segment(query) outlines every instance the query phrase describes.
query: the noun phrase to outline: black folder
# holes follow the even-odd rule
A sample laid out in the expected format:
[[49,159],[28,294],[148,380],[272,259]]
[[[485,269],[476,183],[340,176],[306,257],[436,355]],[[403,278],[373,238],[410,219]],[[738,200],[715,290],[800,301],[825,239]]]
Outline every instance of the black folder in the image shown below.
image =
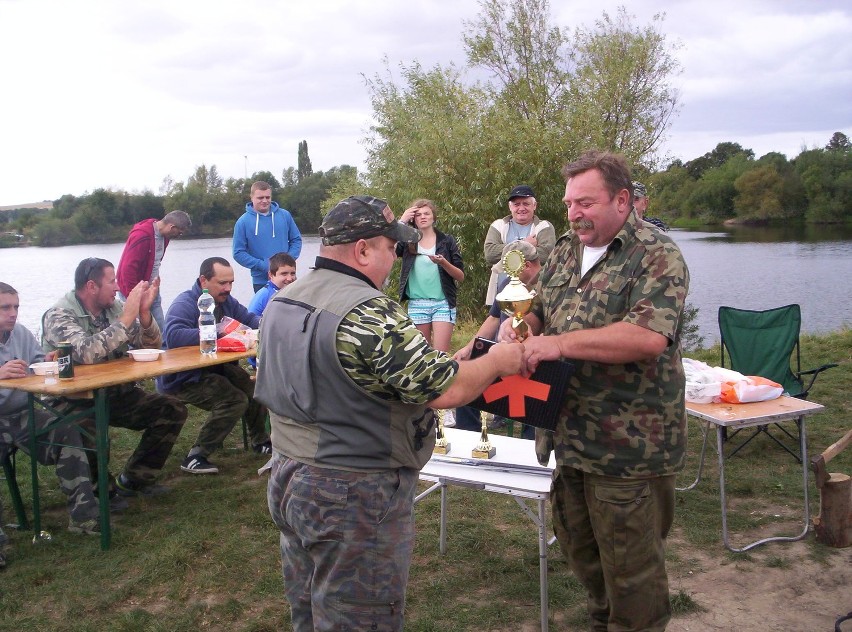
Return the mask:
[[[568,360],[542,361],[533,375],[528,378],[513,376],[506,378],[499,378],[481,395],[468,405],[474,408],[550,431],[554,430],[569,380],[574,371],[574,364]],[[475,358],[485,354],[491,346],[498,343],[482,338],[476,338],[470,357]]]

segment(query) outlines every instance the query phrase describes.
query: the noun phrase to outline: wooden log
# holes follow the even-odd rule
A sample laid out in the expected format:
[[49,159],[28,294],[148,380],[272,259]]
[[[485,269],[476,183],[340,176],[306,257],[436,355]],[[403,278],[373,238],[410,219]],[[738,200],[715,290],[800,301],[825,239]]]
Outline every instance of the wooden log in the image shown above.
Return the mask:
[[842,548],[852,545],[852,479],[849,475],[838,473],[830,473],[828,480],[820,489],[820,513],[813,520],[817,541],[831,547]]

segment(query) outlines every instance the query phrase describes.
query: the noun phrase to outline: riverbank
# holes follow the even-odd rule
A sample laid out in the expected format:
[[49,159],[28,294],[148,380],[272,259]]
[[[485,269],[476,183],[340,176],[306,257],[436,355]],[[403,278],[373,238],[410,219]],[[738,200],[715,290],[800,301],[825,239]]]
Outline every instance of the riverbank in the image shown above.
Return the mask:
[[[180,473],[179,462],[191,445],[205,415],[194,408],[161,476],[173,492],[150,499],[131,499],[130,509],[114,517],[113,549],[101,553],[97,539],[68,534],[64,497],[57,491],[52,469],[40,468],[44,527],[52,533],[53,541],[33,546],[30,533],[10,532],[13,546],[0,593],[0,628],[24,631],[106,629],[127,632],[142,630],[240,630],[258,632],[289,629],[289,612],[282,591],[277,531],[270,521],[265,499],[266,478],[256,474],[264,459],[242,449],[238,428],[215,458],[222,472],[217,476],[192,476]],[[721,544],[718,475],[711,448],[702,483],[694,491],[678,493],[674,528],[668,544],[667,558],[675,613],[669,630],[831,630],[838,615],[848,612],[852,550],[826,548],[810,536],[802,543],[764,545],[746,554],[729,554]],[[406,631],[414,632],[437,630],[511,632],[532,632],[538,629],[538,551],[533,526],[511,498],[454,487],[449,490],[449,549],[443,557],[438,550],[440,498],[434,494],[416,506],[417,538],[408,591]],[[731,504],[730,527],[740,542],[772,532],[793,532],[801,485],[801,468],[791,457],[761,436],[729,463],[726,472]],[[803,338],[802,362],[807,368],[834,361],[841,365],[821,375],[811,395],[826,408],[807,422],[810,454],[821,452],[848,429],[852,378],[852,329]],[[551,630],[584,630],[584,592],[568,569],[555,545],[548,552]],[[122,464],[138,441],[138,433],[113,428],[112,460]],[[687,466],[679,476],[679,487],[693,478],[702,434],[691,420]],[[833,459],[830,470],[852,474],[852,447]],[[20,455],[17,467],[22,489],[29,504],[29,459]],[[718,347],[695,352],[689,356],[718,364]],[[473,332],[459,327],[452,347],[463,345]],[[818,513],[819,496],[811,480],[811,511]]]

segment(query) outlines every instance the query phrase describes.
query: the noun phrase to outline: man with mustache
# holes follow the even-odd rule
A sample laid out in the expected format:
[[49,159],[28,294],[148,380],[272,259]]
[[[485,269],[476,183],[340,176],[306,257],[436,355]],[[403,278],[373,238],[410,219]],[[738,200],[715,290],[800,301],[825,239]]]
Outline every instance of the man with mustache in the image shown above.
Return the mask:
[[[683,467],[686,437],[685,383],[679,346],[689,274],[677,245],[663,233],[642,220],[633,209],[633,186],[624,156],[591,150],[563,168],[566,185],[564,198],[571,230],[560,237],[540,274],[536,299],[526,320],[534,334],[524,341],[526,369],[533,372],[540,361],[569,358],[575,366],[554,433],[537,432],[536,447],[540,461],[555,449],[556,465],[551,491],[554,530],[564,554],[588,593],[588,608],[592,630],[664,630],[671,615],[664,552],[665,539],[673,521],[675,473]],[[511,338],[511,328],[502,327],[502,337]]]
[[[71,343],[74,364],[96,364],[124,356],[129,348],[160,348],[162,340],[160,329],[151,312],[151,307],[158,293],[159,277],[152,282],[139,281],[128,294],[124,303],[116,299],[118,287],[114,265],[105,259],[91,257],[80,262],[75,271],[75,289],[70,291],[42,316],[42,347],[46,353],[55,351],[61,343]],[[174,398],[147,392],[134,382],[107,388],[107,400],[109,425],[142,431],[140,443],[115,481],[117,493],[124,496],[153,496],[168,490],[155,483],[156,477],[167,459],[187,417],[186,407]],[[60,399],[58,406],[66,410],[81,406],[90,407],[90,400],[81,401],[70,397]],[[88,452],[92,481],[97,481],[97,461],[95,452]],[[94,418],[79,423],[94,426]],[[123,504],[113,500],[113,508],[119,508]]]
[[[236,361],[200,369],[167,375],[157,378],[157,388],[160,392],[173,395],[182,401],[211,412],[199,431],[198,438],[181,465],[181,470],[193,474],[218,474],[218,468],[208,460],[209,455],[218,449],[241,417],[245,418],[255,453],[271,455],[271,442],[265,429],[266,409],[254,400],[254,383],[247,372]],[[222,257],[211,257],[202,262],[198,278],[193,287],[177,296],[166,314],[165,348],[199,346],[198,299],[205,288],[215,301],[214,313],[217,323],[227,316],[253,329],[258,329],[260,317],[251,313],[230,295],[234,280],[234,272],[229,262]]]

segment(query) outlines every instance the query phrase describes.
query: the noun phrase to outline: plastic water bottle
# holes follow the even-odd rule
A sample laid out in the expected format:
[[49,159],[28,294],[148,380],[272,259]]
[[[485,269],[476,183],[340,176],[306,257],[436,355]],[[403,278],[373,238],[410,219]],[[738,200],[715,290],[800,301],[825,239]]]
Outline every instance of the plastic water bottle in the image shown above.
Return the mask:
[[215,301],[206,288],[199,297],[197,304],[200,313],[198,321],[199,325],[200,351],[202,355],[211,355],[216,353],[217,345],[216,321],[214,313]]

